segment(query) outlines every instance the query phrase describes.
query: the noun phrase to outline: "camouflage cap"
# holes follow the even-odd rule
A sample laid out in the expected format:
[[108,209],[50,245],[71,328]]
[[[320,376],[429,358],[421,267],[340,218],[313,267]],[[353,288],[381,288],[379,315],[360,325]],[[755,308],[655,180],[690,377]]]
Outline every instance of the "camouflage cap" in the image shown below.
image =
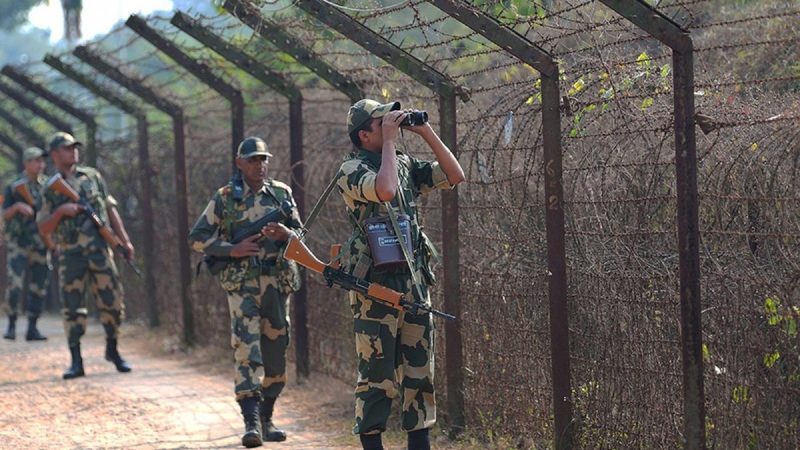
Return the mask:
[[42,149],[37,147],[28,147],[23,152],[23,160],[26,161],[34,159],[45,156],[46,152]]
[[250,137],[246,139],[239,145],[238,150],[237,157],[246,159],[253,156],[262,155],[269,157],[273,156],[268,150],[267,144],[261,138],[255,137]]
[[49,150],[51,151],[59,147],[67,147],[73,145],[78,145],[80,146],[84,144],[76,140],[71,134],[64,132],[56,132],[51,138],[49,144]]
[[391,103],[383,104],[371,99],[362,99],[350,107],[347,118],[348,134],[359,128],[370,119],[375,118],[380,118],[388,112],[401,109],[400,103],[396,101]]

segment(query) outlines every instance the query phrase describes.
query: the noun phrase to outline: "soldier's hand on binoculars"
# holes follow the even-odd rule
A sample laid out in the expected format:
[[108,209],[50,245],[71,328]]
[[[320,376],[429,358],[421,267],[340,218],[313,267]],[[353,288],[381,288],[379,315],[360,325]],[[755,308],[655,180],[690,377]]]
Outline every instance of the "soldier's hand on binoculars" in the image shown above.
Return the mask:
[[249,237],[241,242],[233,245],[230,254],[230,256],[235,258],[251,256],[257,256],[259,248],[258,243],[255,241],[262,237],[259,233]]
[[391,111],[385,114],[382,119],[382,132],[384,141],[389,140],[396,140],[398,134],[398,130],[402,121],[407,112],[398,110],[399,111]]

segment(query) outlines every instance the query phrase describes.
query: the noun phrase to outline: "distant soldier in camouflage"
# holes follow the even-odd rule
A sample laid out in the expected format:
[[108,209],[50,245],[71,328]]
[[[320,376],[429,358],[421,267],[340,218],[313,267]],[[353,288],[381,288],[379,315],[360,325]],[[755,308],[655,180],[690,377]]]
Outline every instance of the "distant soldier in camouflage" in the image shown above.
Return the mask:
[[[43,310],[45,296],[47,291],[50,269],[48,252],[41,235],[38,231],[35,220],[35,212],[47,179],[43,173],[46,166],[44,150],[34,147],[24,149],[23,156],[25,170],[13,183],[5,188],[3,204],[3,212],[6,225],[5,234],[7,245],[7,264],[8,284],[6,294],[7,302],[4,309],[9,318],[8,330],[3,337],[12,340],[16,339],[16,326],[17,312],[27,292],[26,314],[28,318],[28,327],[25,337],[27,341],[38,341],[48,339],[37,330],[36,323]],[[31,197],[26,200],[11,187],[24,182]],[[32,205],[27,200],[32,200],[36,203]]]
[[[346,156],[339,173],[337,184],[346,204],[353,230],[351,244],[344,255],[343,268],[360,277],[402,293],[415,301],[430,304],[429,287],[434,281],[432,265],[438,256],[421,228],[415,200],[418,196],[439,189],[450,189],[465,179],[459,162],[427,122],[402,128],[421,137],[434,153],[436,161],[419,160],[396,149],[401,121],[413,110],[401,111],[399,102],[384,104],[365,98],[352,105],[347,116],[348,135],[357,150]],[[434,425],[436,418],[434,384],[434,326],[429,313],[413,314],[396,310],[350,290],[350,304],[353,312],[356,350],[359,360],[359,376],[356,387],[356,422],[353,432],[358,435],[365,450],[383,450],[381,434],[386,429],[393,399],[399,396],[402,405],[401,426],[408,434],[408,449],[420,450],[431,448],[428,430]],[[387,214],[386,201],[397,214],[407,214],[410,219],[413,266],[419,286],[414,286],[409,268],[385,270],[375,268],[364,225],[366,219]]]
[[[232,346],[234,350],[235,382],[235,395],[245,421],[245,432],[241,443],[246,447],[262,446],[262,441],[282,441],[286,439],[285,432],[276,428],[272,421],[275,402],[286,382],[286,350],[289,344],[289,295],[299,289],[300,278],[296,263],[283,259],[282,254],[290,233],[301,228],[302,224],[289,185],[266,177],[271,155],[264,140],[251,136],[240,144],[236,160],[241,176],[237,176],[216,192],[190,233],[189,240],[194,249],[213,257],[232,259],[219,274],[221,285],[226,290],[231,322]],[[294,213],[283,223],[270,223],[256,234],[237,244],[230,243],[233,236],[279,206],[285,200],[291,202]]]
[[[64,380],[85,376],[79,340],[86,332],[88,311],[86,289],[95,297],[106,338],[105,358],[114,364],[118,372],[131,372],[131,365],[120,356],[117,347],[120,326],[124,317],[124,292],[119,280],[112,250],[85,212],[85,207],[48,188],[42,196],[42,206],[36,217],[40,232],[46,235],[53,232],[59,244],[58,264],[64,326],[71,357],[71,365],[63,374]],[[49,145],[51,158],[62,177],[97,213],[103,223],[109,224],[133,259],[134,250],[116,207],[118,202],[108,193],[104,178],[97,169],[78,165],[80,143],[69,133],[59,132],[52,137]]]

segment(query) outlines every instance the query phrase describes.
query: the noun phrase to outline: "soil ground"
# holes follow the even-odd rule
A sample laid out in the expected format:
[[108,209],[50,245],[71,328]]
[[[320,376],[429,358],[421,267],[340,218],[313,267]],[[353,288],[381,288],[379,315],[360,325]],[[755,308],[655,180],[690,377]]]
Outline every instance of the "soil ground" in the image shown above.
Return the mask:
[[[69,355],[60,317],[44,315],[39,322],[39,328],[50,340],[39,342],[26,342],[24,336],[27,324],[23,317],[18,322],[16,341],[0,340],[0,449],[225,449],[242,448],[240,438],[244,425],[233,396],[231,355],[220,350],[195,349],[190,352],[179,350],[174,338],[160,336],[143,327],[124,324],[120,338],[120,352],[133,366],[131,373],[118,373],[112,364],[104,360],[104,339],[102,327],[97,321],[90,321],[82,346],[86,377],[63,381],[61,375],[69,365]],[[358,439],[350,433],[354,415],[352,387],[339,380],[313,373],[308,380],[298,380],[292,365],[287,372],[289,380],[276,406],[275,423],[287,432],[288,440],[281,443],[265,443],[263,448],[300,449],[361,449]],[[387,432],[385,438],[387,450],[405,449],[404,432]],[[464,449],[481,447],[457,445],[434,433],[434,449]],[[7,325],[4,317],[0,329],[4,333]]]

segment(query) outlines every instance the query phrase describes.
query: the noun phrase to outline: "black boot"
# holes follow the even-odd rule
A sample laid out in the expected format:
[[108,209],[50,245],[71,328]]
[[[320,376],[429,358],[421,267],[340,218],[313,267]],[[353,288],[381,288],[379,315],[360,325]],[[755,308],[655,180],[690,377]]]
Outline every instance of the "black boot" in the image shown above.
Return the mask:
[[265,398],[259,402],[259,412],[263,435],[263,440],[270,442],[279,442],[287,440],[285,431],[276,428],[272,421],[274,406],[276,398],[272,397],[270,398]]
[[248,397],[239,401],[239,403],[244,420],[245,426],[245,433],[242,438],[242,446],[249,448],[258,447],[262,445],[261,430],[261,425],[259,415],[258,399],[255,397]]
[[4,339],[15,340],[16,334],[16,322],[17,316],[14,314],[9,316],[9,323],[7,332],[3,336]]
[[431,448],[430,444],[429,431],[428,429],[420,429],[408,433],[408,450],[430,450]]
[[3,339],[15,340],[17,337],[17,314],[11,314],[8,318],[8,331],[3,335]]
[[105,359],[111,362],[115,365],[118,372],[130,372],[132,368],[130,364],[122,358],[118,352],[117,347],[117,338],[107,338],[107,343],[105,353]]
[[26,334],[26,341],[41,341],[49,339],[40,333],[36,327],[36,323],[38,319],[38,316],[34,316],[30,317],[29,316],[28,327]]
[[71,366],[65,371],[63,375],[63,379],[71,379],[84,376],[85,374],[82,361],[80,346],[80,344],[73,347],[70,347],[70,351],[72,360]]
[[382,443],[382,436],[379,432],[379,434],[365,435],[359,435],[361,443],[363,450],[384,450]]

